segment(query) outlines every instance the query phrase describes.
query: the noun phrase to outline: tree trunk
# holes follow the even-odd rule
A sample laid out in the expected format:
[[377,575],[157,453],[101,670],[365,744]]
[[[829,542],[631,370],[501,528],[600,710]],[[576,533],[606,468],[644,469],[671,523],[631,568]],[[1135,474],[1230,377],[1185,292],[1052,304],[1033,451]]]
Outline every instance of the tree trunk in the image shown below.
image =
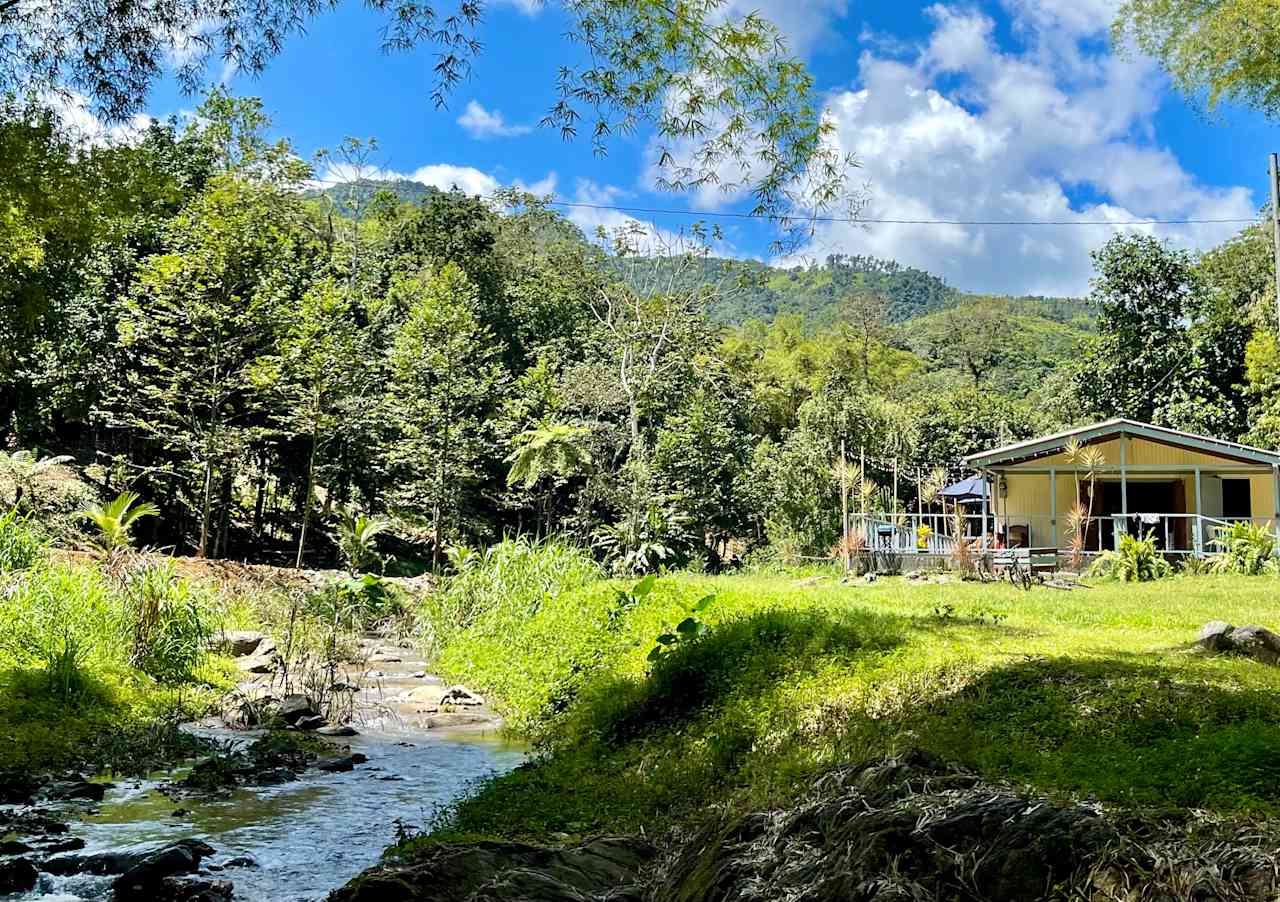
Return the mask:
[[301,526],[295,564],[295,568],[300,570],[302,566],[315,486],[315,467],[318,449],[318,436],[313,428],[311,447],[308,464],[306,487],[304,496]]
[[198,550],[198,557],[206,559],[209,550],[208,546],[210,526],[212,495],[213,465],[212,460],[207,458],[204,467],[204,480],[199,543]]

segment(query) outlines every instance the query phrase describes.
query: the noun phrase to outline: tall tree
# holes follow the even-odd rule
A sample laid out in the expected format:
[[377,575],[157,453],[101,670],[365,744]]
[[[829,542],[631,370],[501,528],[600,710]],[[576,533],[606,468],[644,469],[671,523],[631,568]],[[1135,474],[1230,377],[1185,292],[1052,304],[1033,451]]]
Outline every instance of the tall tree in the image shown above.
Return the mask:
[[327,447],[348,420],[359,417],[357,400],[365,395],[373,368],[346,288],[330,278],[317,281],[303,295],[278,340],[274,353],[259,364],[254,379],[273,397],[276,419],[289,433],[303,437],[307,445],[305,484],[295,566],[302,567],[315,500],[318,473]]
[[1090,297],[1098,312],[1097,337],[1089,344],[1076,371],[1077,391],[1093,413],[1104,417],[1123,416],[1149,422],[1155,420],[1163,399],[1187,372],[1192,360],[1192,350],[1184,325],[1194,287],[1193,263],[1186,252],[1175,250],[1153,237],[1135,234],[1114,237],[1092,255],[1096,271]]
[[[289,228],[288,208],[297,200],[272,186],[255,185],[232,176],[217,176],[200,197],[172,221],[167,231],[166,252],[151,257],[142,265],[135,286],[127,297],[119,326],[124,362],[121,382],[107,404],[108,422],[155,442],[179,468],[192,464],[199,472],[195,504],[199,522],[198,553],[203,557],[213,553],[215,495],[234,478],[234,464],[245,449],[245,432],[254,392],[251,376],[259,358],[269,353],[277,322],[298,289],[296,282],[306,268],[297,264],[299,236]],[[183,489],[187,480],[180,471],[176,488]]]
[[1141,52],[1159,59],[1180,89],[1192,97],[1204,97],[1210,110],[1223,101],[1242,103],[1272,116],[1280,114],[1280,6],[1270,0],[1126,0],[1120,8],[1112,31],[1118,43],[1132,42]]
[[388,453],[393,470],[403,477],[397,501],[408,510],[424,512],[431,522],[433,563],[438,567],[445,542],[469,492],[482,478],[486,459],[495,453],[492,416],[505,375],[498,362],[493,338],[476,317],[477,291],[463,270],[452,262],[435,274],[423,272],[399,278],[390,289],[409,314],[390,352],[391,381],[388,410],[396,425],[397,437]]
[[[828,138],[832,129],[806,67],[788,53],[778,29],[757,15],[734,16],[726,0],[559,0],[569,21],[568,38],[585,50],[589,64],[562,66],[556,83],[560,98],[546,114],[544,123],[569,138],[584,130],[601,153],[612,136],[652,124],[658,146],[657,167],[662,184],[675,190],[718,187],[750,194],[757,214],[792,223],[844,199],[851,163]],[[250,74],[261,73],[287,42],[332,5],[321,0],[146,0],[105,8],[88,0],[0,0],[0,92],[30,95],[73,89],[88,95],[96,109],[115,121],[139,113],[152,85],[178,58],[177,78],[191,92],[205,83],[208,64],[215,59]],[[468,76],[482,48],[475,34],[486,7],[485,0],[465,0],[448,8],[421,0],[370,0],[368,5],[385,16],[384,49],[408,51],[425,45],[438,51],[432,100],[443,107],[455,85]]]

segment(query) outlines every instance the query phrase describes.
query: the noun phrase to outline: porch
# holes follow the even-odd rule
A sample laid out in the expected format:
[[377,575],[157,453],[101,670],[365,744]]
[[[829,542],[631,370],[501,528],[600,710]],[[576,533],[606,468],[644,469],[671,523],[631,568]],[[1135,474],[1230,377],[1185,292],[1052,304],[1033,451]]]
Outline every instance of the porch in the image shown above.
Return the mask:
[[[867,552],[905,556],[924,555],[943,558],[952,556],[957,545],[957,522],[961,523],[964,537],[978,554],[1000,548],[1027,549],[1040,552],[1070,553],[1070,542],[1033,542],[1033,538],[1057,535],[1060,519],[1047,513],[1019,516],[1016,522],[1007,522],[992,512],[959,515],[932,513],[901,514],[894,517],[854,516],[854,526],[866,538]],[[1204,557],[1215,552],[1214,540],[1221,531],[1240,521],[1275,530],[1274,518],[1244,517],[1215,517],[1192,513],[1144,513],[1091,516],[1086,531],[1085,554],[1093,555],[1116,548],[1122,535],[1152,536],[1158,550],[1167,555]]]

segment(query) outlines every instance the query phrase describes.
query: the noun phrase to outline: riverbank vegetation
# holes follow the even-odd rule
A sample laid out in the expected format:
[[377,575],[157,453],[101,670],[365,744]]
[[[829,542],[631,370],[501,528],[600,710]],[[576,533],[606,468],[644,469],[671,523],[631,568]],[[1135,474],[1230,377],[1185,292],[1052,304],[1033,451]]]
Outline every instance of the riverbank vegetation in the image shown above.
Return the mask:
[[[477,617],[445,646],[435,662],[446,675],[492,695],[516,731],[533,739],[540,753],[531,764],[488,783],[437,822],[431,841],[485,836],[542,840],[553,835],[645,831],[654,837],[725,807],[745,809],[787,804],[825,768],[920,747],[993,779],[1044,793],[1157,811],[1201,809],[1225,816],[1278,814],[1280,670],[1249,660],[1194,651],[1199,628],[1208,621],[1280,623],[1274,577],[1180,576],[1163,584],[1103,583],[1070,591],[963,582],[921,583],[895,578],[846,586],[830,573],[797,580],[793,575],[667,576],[639,589],[630,581],[568,580],[554,592]],[[711,597],[696,616],[709,628],[654,659],[650,654],[661,635],[673,633],[697,601]]]

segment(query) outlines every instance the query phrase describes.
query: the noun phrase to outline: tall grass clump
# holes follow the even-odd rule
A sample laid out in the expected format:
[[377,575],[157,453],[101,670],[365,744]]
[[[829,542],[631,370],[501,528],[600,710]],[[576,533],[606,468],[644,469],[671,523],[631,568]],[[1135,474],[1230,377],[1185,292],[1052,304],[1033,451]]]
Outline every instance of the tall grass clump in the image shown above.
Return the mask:
[[43,558],[46,548],[46,539],[41,530],[27,517],[22,515],[14,508],[0,515],[0,574],[25,570],[33,566]]
[[462,633],[477,637],[508,634],[534,614],[551,598],[602,578],[602,571],[587,552],[564,540],[552,539],[537,542],[522,538],[504,540],[481,553],[455,549],[451,555],[456,572],[425,598],[419,613],[419,628],[425,653],[432,662]]
[[124,617],[131,635],[129,664],[162,683],[177,683],[189,680],[205,655],[208,641],[213,632],[212,604],[206,594],[178,575],[172,562],[168,560],[141,559],[121,576],[120,591]]
[[87,668],[106,663],[120,664],[126,631],[119,606],[114,603],[105,580],[95,569],[55,564],[16,575],[3,585],[3,601],[0,605],[0,652],[18,667],[39,668],[44,672],[50,693],[65,702],[74,701],[88,685]]

